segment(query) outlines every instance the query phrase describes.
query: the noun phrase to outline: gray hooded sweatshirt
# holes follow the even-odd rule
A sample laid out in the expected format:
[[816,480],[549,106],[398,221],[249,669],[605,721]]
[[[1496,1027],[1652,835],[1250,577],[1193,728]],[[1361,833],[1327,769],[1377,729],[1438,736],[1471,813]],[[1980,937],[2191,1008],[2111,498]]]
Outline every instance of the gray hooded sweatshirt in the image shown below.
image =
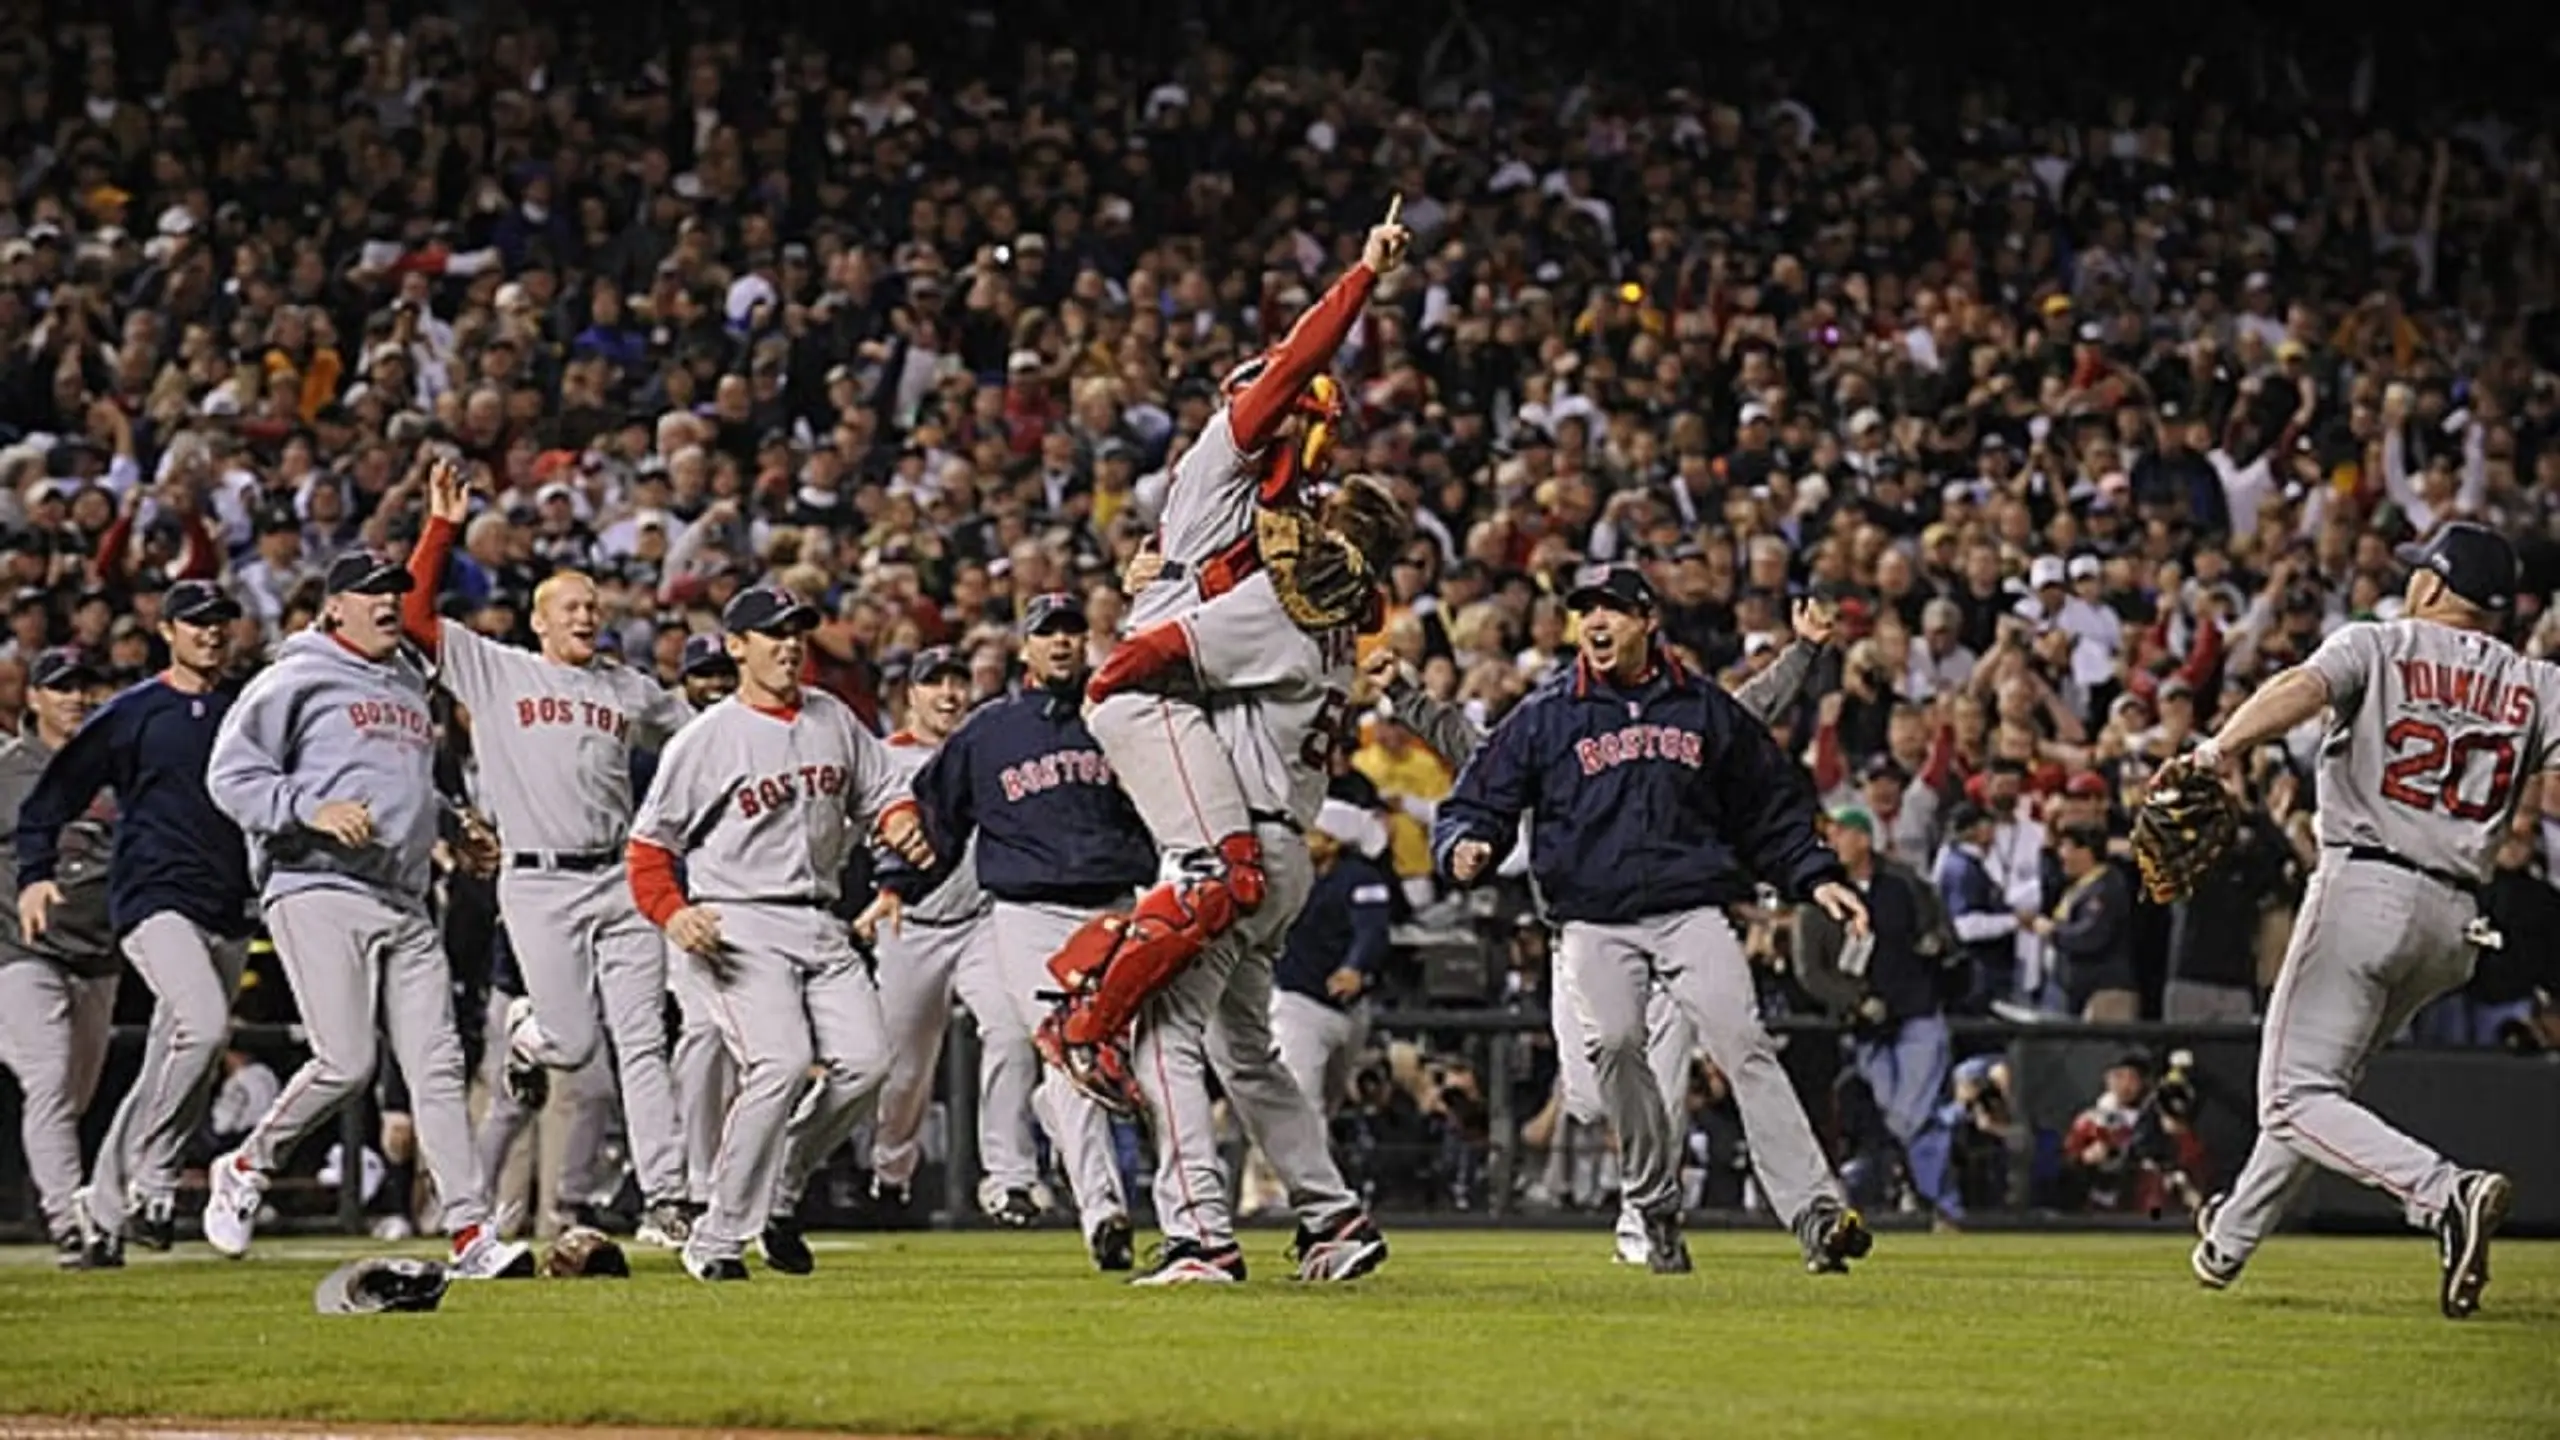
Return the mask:
[[[380,662],[366,660],[331,635],[313,629],[284,640],[273,663],[249,683],[223,720],[208,766],[207,787],[215,805],[233,818],[249,840],[253,870],[266,902],[313,888],[361,889],[410,911],[425,909],[440,809],[433,776],[436,736],[423,677],[399,655]],[[324,802],[358,800],[370,808],[374,834],[368,845],[350,849],[309,827]]]

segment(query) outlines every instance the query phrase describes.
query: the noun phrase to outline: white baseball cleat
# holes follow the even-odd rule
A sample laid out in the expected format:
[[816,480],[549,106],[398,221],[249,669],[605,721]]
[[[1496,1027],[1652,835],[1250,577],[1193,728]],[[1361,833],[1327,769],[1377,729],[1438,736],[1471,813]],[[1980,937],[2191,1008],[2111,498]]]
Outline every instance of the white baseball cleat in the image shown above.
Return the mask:
[[1651,1250],[1642,1213],[1631,1204],[1622,1204],[1614,1234],[1613,1263],[1632,1266],[1644,1266],[1650,1264]]
[[532,1278],[536,1268],[532,1251],[522,1243],[502,1240],[488,1225],[474,1225],[455,1237],[449,1273],[456,1280],[476,1280]]
[[209,1168],[209,1196],[202,1220],[206,1243],[219,1253],[234,1259],[244,1256],[251,1246],[267,1180],[265,1173],[249,1167],[245,1154],[235,1150],[218,1157]]
[[531,1055],[539,1033],[535,1020],[535,1006],[530,996],[517,996],[509,1002],[505,1014],[507,1050],[502,1073],[503,1084],[509,1096],[527,1109],[540,1110],[548,1099],[549,1071]]

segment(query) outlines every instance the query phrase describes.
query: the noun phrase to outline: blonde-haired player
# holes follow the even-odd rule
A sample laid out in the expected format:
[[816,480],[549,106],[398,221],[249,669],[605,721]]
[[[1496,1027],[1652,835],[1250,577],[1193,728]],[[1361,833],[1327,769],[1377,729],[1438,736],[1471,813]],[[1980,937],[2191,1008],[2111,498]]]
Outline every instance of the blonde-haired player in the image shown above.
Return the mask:
[[550,1069],[575,1070],[611,1035],[635,1171],[647,1206],[640,1236],[656,1244],[681,1245],[688,1233],[685,1163],[663,1017],[667,957],[661,938],[633,904],[622,855],[634,808],[631,779],[633,746],[673,734],[692,714],[680,696],[661,689],[650,676],[599,657],[599,588],[583,573],[556,573],[536,588],[531,620],[540,653],[527,653],[436,617],[435,602],[453,539],[469,513],[470,497],[456,468],[441,462],[430,472],[430,517],[409,564],[414,586],[403,599],[403,630],[438,663],[442,683],[471,712],[481,805],[494,816],[505,853],[499,878],[500,909],[528,993],[509,1006],[505,1078],[512,1097],[539,1106]]

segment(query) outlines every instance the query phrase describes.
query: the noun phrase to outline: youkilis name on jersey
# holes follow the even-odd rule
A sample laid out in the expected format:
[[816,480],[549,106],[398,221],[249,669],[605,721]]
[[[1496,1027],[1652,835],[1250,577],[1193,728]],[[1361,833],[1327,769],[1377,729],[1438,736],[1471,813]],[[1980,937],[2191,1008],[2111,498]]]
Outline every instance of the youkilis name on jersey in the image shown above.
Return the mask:
[[2473,670],[2449,664],[2418,659],[2395,660],[2405,698],[2412,703],[2431,703],[2447,709],[2466,712],[2486,721],[2521,727],[2532,719],[2536,700],[2531,685],[2504,683]]
[[514,706],[519,727],[530,729],[540,725],[580,725],[620,739],[628,739],[629,717],[618,710],[589,701],[553,696],[519,697]]
[[740,783],[732,796],[742,818],[751,820],[786,807],[806,795],[836,795],[845,788],[846,772],[843,767],[831,764],[809,764],[787,771]]
[[1584,775],[1596,775],[1615,766],[1648,759],[1670,760],[1693,770],[1702,766],[1703,738],[1696,733],[1662,725],[1638,724],[1582,739],[1574,747]]
[[1099,752],[1090,750],[1059,750],[1008,766],[1000,772],[999,782],[1006,800],[1013,801],[1066,784],[1110,786],[1118,783],[1110,764]]

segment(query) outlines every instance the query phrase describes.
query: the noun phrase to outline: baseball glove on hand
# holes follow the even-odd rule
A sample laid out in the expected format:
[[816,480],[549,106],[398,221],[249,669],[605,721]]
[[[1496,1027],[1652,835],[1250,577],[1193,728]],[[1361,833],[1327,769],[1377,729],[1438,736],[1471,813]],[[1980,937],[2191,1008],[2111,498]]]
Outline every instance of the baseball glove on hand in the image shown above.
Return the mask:
[[2238,806],[2214,767],[2180,763],[2164,769],[2154,781],[2134,817],[2132,845],[2147,893],[2155,903],[2170,903],[2190,896],[2200,880],[2235,846],[2239,830]]
[[553,1242],[545,1258],[543,1273],[546,1278],[588,1278],[601,1277],[628,1278],[630,1273],[627,1257],[617,1242],[603,1232],[584,1226],[576,1226],[562,1232]]
[[1375,597],[1375,581],[1359,551],[1346,539],[1327,530],[1312,516],[1286,509],[1264,508],[1257,510],[1257,549],[1284,609],[1300,628],[1315,634],[1362,621]]

